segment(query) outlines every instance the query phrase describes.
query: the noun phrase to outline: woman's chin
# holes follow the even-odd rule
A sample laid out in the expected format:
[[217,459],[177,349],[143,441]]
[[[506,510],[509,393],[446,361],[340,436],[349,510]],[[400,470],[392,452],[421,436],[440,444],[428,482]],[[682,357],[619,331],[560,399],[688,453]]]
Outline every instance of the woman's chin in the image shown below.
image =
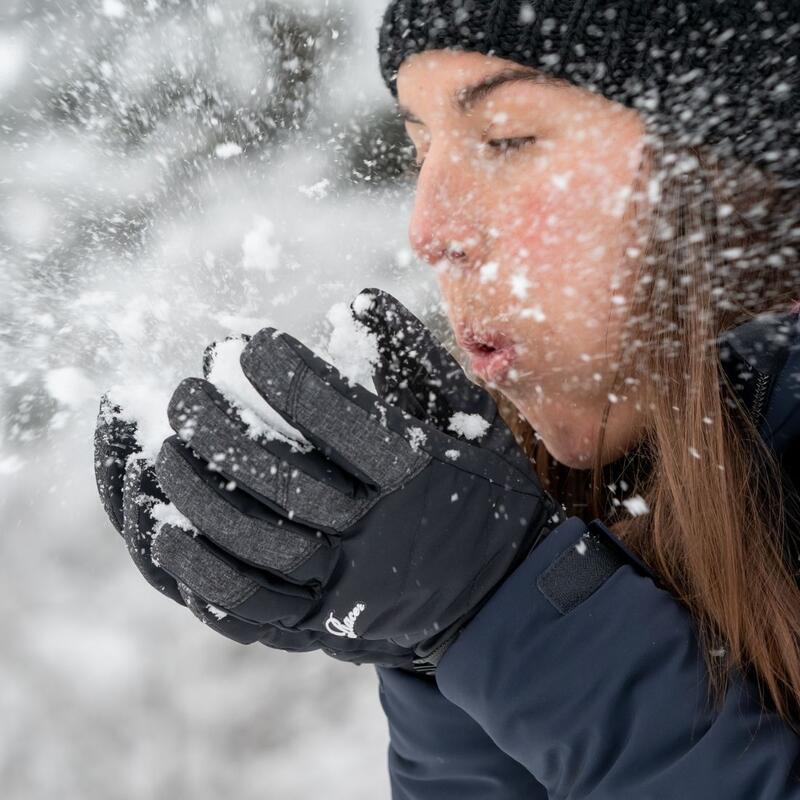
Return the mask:
[[550,455],[560,463],[568,467],[581,470],[590,469],[592,465],[594,454],[591,450],[586,448],[582,449],[576,446],[577,443],[571,442],[562,443],[558,441],[550,441],[547,437],[541,436],[542,440],[547,451]]
[[[575,469],[591,469],[596,443],[596,427],[590,420],[588,430],[592,432],[592,436],[587,436],[587,422],[568,405],[562,404],[549,404],[545,407],[540,405],[519,403],[517,407],[542,441],[548,453],[560,463]],[[580,433],[581,428],[585,433]]]

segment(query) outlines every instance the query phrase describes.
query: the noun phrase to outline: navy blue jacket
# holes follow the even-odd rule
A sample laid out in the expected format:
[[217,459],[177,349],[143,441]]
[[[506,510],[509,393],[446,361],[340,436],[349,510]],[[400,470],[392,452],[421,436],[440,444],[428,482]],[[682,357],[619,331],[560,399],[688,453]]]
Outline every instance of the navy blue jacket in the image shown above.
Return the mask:
[[[589,525],[573,516],[556,528],[500,587],[445,654],[434,678],[395,669],[378,668],[381,701],[390,727],[389,767],[394,800],[664,800],[668,799],[737,800],[800,800],[800,738],[772,712],[764,711],[752,678],[736,674],[720,712],[709,704],[707,672],[690,615],[641,562],[597,519]],[[800,318],[787,315],[791,335],[772,338],[766,347],[757,327],[742,326],[732,348],[755,372],[744,390],[748,407],[759,412],[761,432],[795,482],[800,448]],[[603,544],[587,552],[586,541]],[[595,538],[581,538],[589,528]]]

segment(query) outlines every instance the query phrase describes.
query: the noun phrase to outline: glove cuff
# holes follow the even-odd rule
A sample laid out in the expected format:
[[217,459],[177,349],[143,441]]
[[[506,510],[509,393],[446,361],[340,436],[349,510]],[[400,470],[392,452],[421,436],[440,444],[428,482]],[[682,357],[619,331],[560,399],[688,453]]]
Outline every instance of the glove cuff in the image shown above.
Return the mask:
[[[412,667],[415,672],[427,675],[434,675],[443,656],[462,631],[489,601],[503,581],[502,580],[474,606],[467,615],[462,617],[435,636],[420,642],[414,649],[415,657],[412,662]],[[515,571],[535,548],[543,541],[546,536],[567,518],[563,509],[551,496],[546,491],[543,503],[546,511],[543,523],[533,527],[534,534],[532,543],[528,546],[519,548],[517,556],[509,567],[506,577]]]

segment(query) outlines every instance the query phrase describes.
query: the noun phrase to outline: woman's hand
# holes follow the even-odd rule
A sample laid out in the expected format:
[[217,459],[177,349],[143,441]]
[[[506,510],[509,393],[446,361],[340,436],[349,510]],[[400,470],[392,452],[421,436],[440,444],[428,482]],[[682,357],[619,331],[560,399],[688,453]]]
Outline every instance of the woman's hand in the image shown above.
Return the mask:
[[152,559],[198,607],[214,610],[213,626],[239,641],[256,640],[287,650],[319,649],[345,660],[432,669],[455,636],[541,537],[564,517],[537,479],[488,393],[476,386],[415,317],[390,296],[372,290],[353,301],[354,312],[378,337],[381,362],[374,380],[383,398],[347,381],[331,366],[289,335],[266,327],[248,342],[241,356],[242,371],[264,399],[315,446],[304,453],[284,442],[253,436],[237,411],[208,379],[184,379],[172,396],[167,415],[176,434],[164,441],[155,466],[159,487],[195,529],[163,524],[152,542]]
[[[179,604],[188,607],[196,617],[208,626],[226,637],[242,644],[261,643],[288,651],[307,651],[326,647],[327,634],[318,635],[307,631],[286,631],[269,624],[261,625],[229,615],[193,591],[183,582],[174,578],[160,567],[151,546],[164,526],[175,527],[164,520],[176,516],[170,508],[171,503],[158,482],[152,462],[144,456],[137,438],[137,425],[124,416],[121,408],[104,395],[101,400],[94,437],[94,458],[96,485],[108,517],[125,542],[130,556],[137,568],[150,585]],[[369,644],[367,648],[355,641],[340,642],[336,651],[325,651],[341,660],[359,663],[367,661],[388,666],[410,665],[407,649],[379,642]],[[213,360],[214,344],[204,353],[203,372],[207,377]]]

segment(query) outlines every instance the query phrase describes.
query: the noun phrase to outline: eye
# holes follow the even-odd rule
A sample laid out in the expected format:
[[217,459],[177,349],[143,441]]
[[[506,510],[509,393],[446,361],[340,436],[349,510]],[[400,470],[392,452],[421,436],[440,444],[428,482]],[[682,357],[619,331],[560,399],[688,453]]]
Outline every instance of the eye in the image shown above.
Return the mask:
[[[497,154],[504,155],[511,151],[516,151],[533,144],[537,143],[537,138],[533,136],[529,137],[520,137],[490,140],[486,144]],[[413,166],[415,171],[420,171],[424,163],[424,159],[416,158]]]
[[487,143],[489,147],[502,154],[521,149],[529,144],[533,144],[537,141],[535,137],[520,137],[513,138],[490,140]]

